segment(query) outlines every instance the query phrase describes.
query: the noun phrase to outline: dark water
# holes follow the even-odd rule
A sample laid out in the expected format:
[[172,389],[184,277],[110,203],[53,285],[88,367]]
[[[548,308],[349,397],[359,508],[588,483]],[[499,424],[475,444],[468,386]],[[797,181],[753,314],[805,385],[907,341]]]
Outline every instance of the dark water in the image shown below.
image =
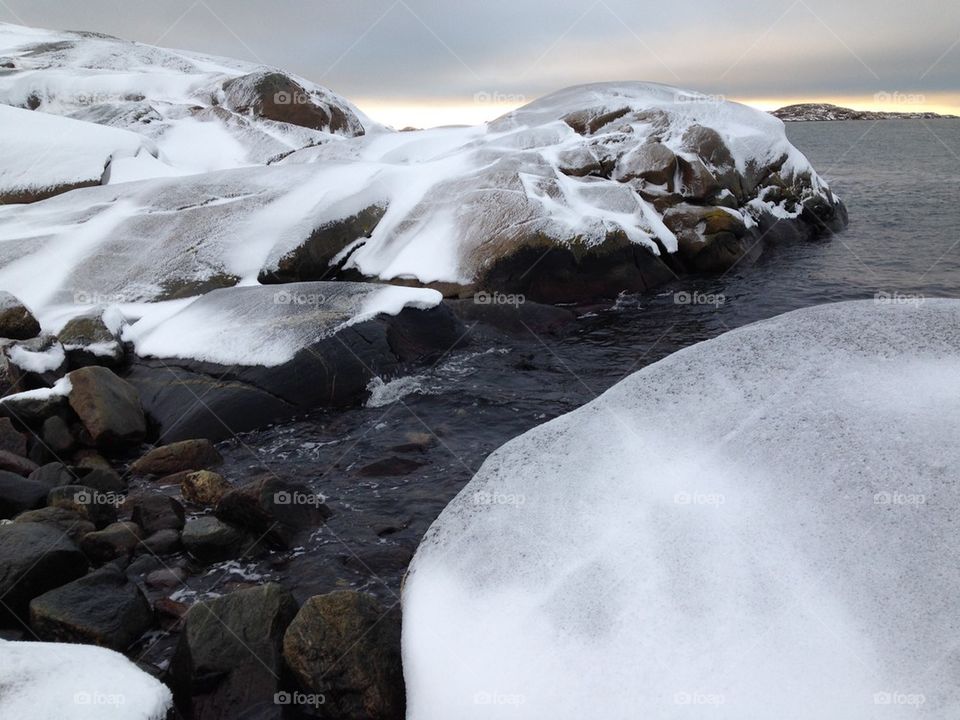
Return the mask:
[[[264,472],[306,481],[327,498],[335,516],[294,552],[266,554],[220,565],[188,580],[193,592],[178,592],[178,597],[224,591],[247,580],[278,579],[302,598],[341,586],[361,587],[393,603],[407,564],[424,531],[494,449],[530,428],[585,404],[630,373],[676,350],[742,325],[808,305],[886,295],[902,302],[921,302],[923,297],[960,295],[960,120],[793,124],[787,132],[847,204],[852,224],[844,234],[814,243],[770,248],[753,266],[739,265],[722,277],[688,279],[653,295],[622,298],[614,305],[577,309],[580,317],[563,335],[486,336],[441,359],[437,365],[401,382],[414,391],[387,405],[316,415],[294,423],[250,434],[224,444],[225,474],[234,483]],[[677,292],[714,296],[715,303],[677,304]],[[368,465],[384,460],[394,475],[371,476]]]

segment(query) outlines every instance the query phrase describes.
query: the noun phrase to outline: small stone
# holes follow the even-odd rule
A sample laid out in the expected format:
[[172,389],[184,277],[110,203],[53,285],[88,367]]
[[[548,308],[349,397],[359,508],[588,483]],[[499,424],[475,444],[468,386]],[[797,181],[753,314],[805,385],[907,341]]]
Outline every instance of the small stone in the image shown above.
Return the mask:
[[145,583],[150,587],[155,588],[165,588],[167,589],[182,586],[188,574],[181,568],[177,567],[175,568],[161,568],[153,571],[148,574],[145,579]]
[[203,470],[222,464],[222,457],[210,441],[205,439],[196,439],[177,442],[154,448],[131,465],[130,471],[137,475],[171,475],[178,472]]
[[216,505],[227,491],[231,490],[231,485],[219,474],[205,470],[188,473],[182,477],[180,483],[181,495],[186,501],[201,505]]
[[118,558],[131,556],[138,545],[142,536],[142,529],[136,524],[132,522],[116,522],[101,530],[87,534],[80,543],[81,549],[94,564],[102,564]]
[[57,462],[51,462],[40,467],[29,475],[27,479],[42,483],[50,489],[79,482],[79,478],[76,474],[71,472],[63,463]]
[[37,336],[41,330],[39,322],[25,305],[11,293],[4,291],[0,291],[0,337],[21,340],[25,340]]
[[166,529],[183,530],[185,518],[183,506],[175,499],[159,493],[150,493],[136,496],[130,499],[131,514],[133,521],[140,525],[147,534],[152,534],[160,530]]
[[76,446],[76,440],[73,436],[67,423],[60,417],[55,415],[48,418],[44,421],[41,431],[41,436],[45,445],[56,455],[62,455],[70,452]]
[[168,528],[158,530],[143,540],[137,550],[155,555],[168,555],[177,552],[180,547],[180,533],[177,529]]
[[27,447],[26,436],[15,428],[12,422],[9,418],[4,417],[0,419],[0,450],[5,451],[21,456],[27,456]]
[[251,539],[244,531],[221,521],[213,516],[203,516],[187,522],[180,539],[188,553],[202,562],[212,563],[241,556],[248,549]]
[[26,458],[8,451],[0,450],[0,470],[14,473],[26,478],[39,467],[36,463]]
[[50,490],[47,501],[48,505],[73,511],[93,523],[99,528],[103,528],[117,521],[117,513],[116,506],[123,498],[109,493],[102,493],[91,487],[80,485],[66,485]]
[[303,484],[286,481],[271,475],[259,478],[226,493],[217,505],[216,514],[223,521],[245,528],[258,537],[264,537],[268,542],[283,547],[290,547],[299,531],[318,526],[332,514],[322,497]]

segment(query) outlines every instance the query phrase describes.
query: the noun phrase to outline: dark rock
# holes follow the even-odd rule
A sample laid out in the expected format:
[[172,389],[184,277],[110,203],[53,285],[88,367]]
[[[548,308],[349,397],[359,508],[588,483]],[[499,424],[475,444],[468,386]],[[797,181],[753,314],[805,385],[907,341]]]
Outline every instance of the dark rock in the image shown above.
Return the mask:
[[142,529],[133,522],[116,522],[101,530],[87,534],[80,542],[80,547],[93,564],[99,565],[118,558],[131,556],[138,545],[142,536]]
[[638,146],[621,157],[617,164],[614,177],[619,181],[624,182],[637,178],[644,180],[653,185],[664,186],[671,192],[674,188],[674,180],[677,170],[677,157],[672,151],[660,142],[648,142]]
[[75,370],[68,375],[72,388],[68,397],[70,406],[76,413],[94,444],[100,447],[111,447],[126,443],[142,440],[146,431],[146,425],[138,394],[134,387],[103,367],[92,366]]
[[444,301],[460,319],[468,323],[482,323],[512,335],[530,337],[531,333],[541,334],[558,332],[575,321],[578,315],[569,309],[530,301],[514,304],[479,302],[480,298],[475,298]]
[[131,561],[126,570],[127,576],[132,579],[138,578],[163,567],[163,564],[160,559],[150,554],[142,555]]
[[153,571],[148,574],[145,579],[145,583],[150,587],[167,589],[182,586],[187,576],[186,571],[182,568],[177,567],[173,568],[161,568]]
[[0,415],[11,419],[19,424],[33,426],[41,424],[46,418],[59,413],[67,404],[66,396],[56,393],[46,393],[38,394],[30,392],[19,393],[3,397],[0,401]]
[[114,470],[107,468],[97,468],[85,470],[77,465],[74,469],[81,478],[80,482],[88,487],[92,487],[102,493],[111,493],[117,495],[122,494],[126,488],[126,483],[122,477]]
[[32,461],[26,458],[8,451],[0,450],[0,471],[12,472],[25,478],[38,469],[38,465]]
[[25,512],[13,519],[15,523],[42,523],[56,528],[69,537],[71,541],[79,545],[83,537],[96,529],[94,524],[79,514],[68,509],[57,507],[45,507]]
[[84,471],[101,469],[106,470],[112,470],[111,464],[98,451],[88,448],[84,448],[76,452],[73,457],[73,465],[80,471]]
[[185,471],[205,470],[222,464],[223,458],[210,441],[205,439],[191,439],[155,447],[131,465],[130,471],[137,475],[159,475],[164,476]]
[[37,336],[40,332],[41,328],[35,317],[25,305],[9,292],[0,291],[0,337],[21,340],[25,340]]
[[68,485],[54,488],[49,491],[47,502],[50,506],[62,508],[75,512],[85,519],[91,522],[99,529],[117,521],[117,505],[123,501],[123,497],[110,493],[103,493],[93,488],[82,485]]
[[237,717],[238,709],[262,708],[255,717],[280,718],[282,707],[273,703],[282,670],[282,645],[284,632],[297,612],[297,604],[290,593],[275,583],[235,592],[213,600],[196,604],[188,612],[170,668],[170,682],[178,706],[183,713],[192,717],[229,720]]
[[26,436],[15,428],[9,418],[3,417],[0,420],[0,451],[4,451],[23,456],[27,456],[27,447]]
[[123,652],[149,628],[153,620],[152,608],[138,587],[129,581],[124,574],[112,569],[103,569],[34,598],[30,603],[30,627],[41,640],[56,642],[74,642],[98,645]]
[[35,522],[16,522],[0,526],[0,615],[12,613],[20,617],[26,617],[28,604],[35,597],[85,574],[88,567],[87,559],[75,544],[57,527]]
[[6,364],[7,373],[17,388],[23,390],[47,388],[51,386],[64,375],[67,369],[66,355],[57,338],[47,333],[34,338],[9,344],[2,349]]
[[113,368],[122,364],[125,355],[122,341],[108,328],[103,319],[102,313],[94,313],[72,318],[57,335],[64,348],[69,364],[72,369],[93,365],[101,365]]
[[366,465],[360,468],[357,472],[359,475],[367,477],[378,477],[401,476],[407,475],[426,465],[424,463],[409,459],[396,456],[391,456]]
[[202,562],[211,563],[239,557],[249,550],[252,540],[245,531],[225,523],[213,516],[203,516],[187,522],[181,536],[181,541],[187,552]]
[[151,535],[159,530],[170,529],[179,531],[184,528],[185,518],[184,508],[176,499],[159,493],[145,493],[130,498],[128,502],[131,509],[131,519],[142,528],[146,534]]
[[318,709],[318,717],[340,720],[391,720],[405,716],[405,698],[400,649],[400,614],[397,606],[386,610],[371,596],[353,591],[339,591],[310,598],[287,629],[283,644],[284,658],[304,691],[323,695],[325,701]]
[[9,519],[25,511],[36,509],[45,505],[48,488],[43,484],[6,471],[0,471],[0,519]]
[[41,431],[41,435],[44,445],[55,455],[63,455],[68,453],[73,450],[76,445],[76,440],[73,436],[68,425],[61,417],[54,415],[46,419],[43,423]]
[[180,547],[180,532],[171,528],[158,530],[142,540],[141,545],[138,549],[155,555],[167,555],[178,551]]
[[286,481],[273,476],[263,476],[225,494],[216,508],[216,516],[224,521],[247,529],[258,538],[263,537],[267,542],[284,547],[289,547],[299,531],[319,526],[331,513],[324,502],[324,498],[313,492],[306,485]]
[[204,470],[185,474],[180,481],[181,496],[187,501],[199,505],[216,505],[232,487],[220,474]]
[[29,475],[28,479],[44,484],[48,489],[73,484],[79,484],[80,480],[78,474],[71,471],[62,463],[58,462],[54,462],[43,465]]

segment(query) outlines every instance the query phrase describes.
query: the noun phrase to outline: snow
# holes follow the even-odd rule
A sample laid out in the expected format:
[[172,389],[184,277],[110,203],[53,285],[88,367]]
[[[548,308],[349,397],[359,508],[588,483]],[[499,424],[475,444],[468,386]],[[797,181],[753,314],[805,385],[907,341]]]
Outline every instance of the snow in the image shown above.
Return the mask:
[[162,683],[141,670],[132,662],[120,654],[104,648],[85,645],[35,642],[0,641],[0,717],[24,720],[102,720],[107,717],[119,720],[163,720],[172,704],[171,693]]
[[492,455],[426,534],[403,587],[403,654],[410,720],[492,718],[765,718],[876,720],[910,717],[955,718],[960,711],[955,624],[960,578],[955,559],[960,550],[954,469],[960,465],[960,387],[960,300],[927,300],[921,304],[847,303],[810,308],[746,327],[676,353],[621,382],[594,402],[516,438]]
[[30,400],[46,400],[57,397],[68,397],[72,389],[72,383],[66,376],[56,381],[52,388],[41,388],[7,395],[0,398],[0,404],[11,402]]
[[65,348],[59,342],[55,342],[47,350],[35,351],[16,343],[7,349],[6,354],[10,361],[23,371],[41,374],[47,372],[53,371],[63,366],[66,360]]
[[114,159],[135,157],[139,152],[148,155],[155,151],[149,141],[133,133],[38,112],[0,105],[0,156],[4,157],[0,170],[0,194],[15,193],[35,193],[54,188],[85,183],[99,184],[109,163]]
[[166,358],[185,358],[222,364],[273,367],[289,361],[301,350],[345,328],[381,314],[396,315],[406,307],[427,308],[439,305],[443,296],[435,290],[386,286],[370,283],[322,282],[228,288],[213,291],[197,299],[173,313],[144,317],[126,329],[124,339],[133,342],[139,355]]

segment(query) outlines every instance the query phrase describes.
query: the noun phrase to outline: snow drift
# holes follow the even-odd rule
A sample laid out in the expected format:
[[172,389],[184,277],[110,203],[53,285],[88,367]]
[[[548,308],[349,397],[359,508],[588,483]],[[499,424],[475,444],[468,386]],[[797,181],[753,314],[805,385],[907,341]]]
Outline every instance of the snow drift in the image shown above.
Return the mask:
[[755,324],[679,352],[630,377],[587,406],[527,433],[498,450],[432,526],[416,555],[405,584],[403,651],[411,720],[521,717],[525,720],[575,718],[847,718],[955,717],[959,711],[956,595],[960,590],[955,469],[960,465],[960,391],[960,301],[928,301],[918,307],[860,302],[816,307]]

